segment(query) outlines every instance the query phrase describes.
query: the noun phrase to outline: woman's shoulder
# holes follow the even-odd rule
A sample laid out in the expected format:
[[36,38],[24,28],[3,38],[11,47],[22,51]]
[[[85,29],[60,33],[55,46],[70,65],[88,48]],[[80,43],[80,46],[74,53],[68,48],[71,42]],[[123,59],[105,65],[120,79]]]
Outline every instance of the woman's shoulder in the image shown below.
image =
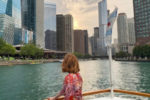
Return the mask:
[[80,76],[81,78],[80,73],[68,73],[70,74],[66,75],[65,79],[71,79],[79,76],[79,78]]

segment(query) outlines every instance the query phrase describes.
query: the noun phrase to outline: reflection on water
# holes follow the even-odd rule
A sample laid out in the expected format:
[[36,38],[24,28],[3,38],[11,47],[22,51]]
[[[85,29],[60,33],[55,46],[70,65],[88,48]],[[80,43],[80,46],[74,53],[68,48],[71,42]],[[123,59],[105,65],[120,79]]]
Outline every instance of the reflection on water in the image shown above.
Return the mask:
[[[63,78],[65,77],[66,73],[65,74],[61,72],[61,64],[59,63],[47,63],[49,64],[29,65],[20,65],[8,67],[0,67],[0,100],[41,100],[46,97],[53,96],[60,90],[63,82]],[[150,73],[149,66],[150,68],[150,63],[125,62],[119,62],[113,61],[112,66],[113,64],[113,69],[115,88],[120,89],[136,91],[150,93]],[[84,82],[83,87],[83,91],[90,91],[102,89],[110,88],[109,71],[108,60],[95,60],[91,61],[80,61],[80,65],[81,73]],[[141,100],[148,100],[148,98],[145,98],[137,96],[131,96],[123,94],[115,94],[116,96],[121,97],[129,98],[130,96],[132,99]],[[111,94],[108,93],[94,96],[86,97],[85,99],[108,96]]]

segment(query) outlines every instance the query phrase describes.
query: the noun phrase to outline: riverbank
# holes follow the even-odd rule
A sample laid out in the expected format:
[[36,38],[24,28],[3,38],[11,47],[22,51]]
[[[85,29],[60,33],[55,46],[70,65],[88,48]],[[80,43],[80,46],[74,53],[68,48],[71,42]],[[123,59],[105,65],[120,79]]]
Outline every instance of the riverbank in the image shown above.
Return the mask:
[[132,62],[150,62],[150,59],[123,59],[119,58],[121,59],[114,59],[115,61],[119,61]]
[[5,61],[0,61],[0,66],[5,66],[18,65],[31,64],[37,64],[46,63],[55,62],[59,62],[60,59],[41,59],[39,60],[19,60]]

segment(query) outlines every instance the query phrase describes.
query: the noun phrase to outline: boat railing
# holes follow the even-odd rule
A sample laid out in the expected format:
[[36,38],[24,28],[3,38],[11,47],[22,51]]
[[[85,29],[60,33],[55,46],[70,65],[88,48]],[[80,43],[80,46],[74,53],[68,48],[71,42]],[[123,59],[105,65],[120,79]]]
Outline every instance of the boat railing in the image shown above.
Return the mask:
[[[143,93],[139,92],[131,91],[124,90],[114,89],[114,92],[117,93],[121,93],[133,95],[141,96],[145,97],[149,97],[150,99],[150,94],[148,93]],[[111,92],[111,90],[110,89],[106,89],[104,90],[100,90],[87,92],[83,93],[83,96],[87,96],[99,94]],[[56,100],[63,100],[64,98],[62,95],[61,97]],[[43,99],[46,100],[48,99]]]

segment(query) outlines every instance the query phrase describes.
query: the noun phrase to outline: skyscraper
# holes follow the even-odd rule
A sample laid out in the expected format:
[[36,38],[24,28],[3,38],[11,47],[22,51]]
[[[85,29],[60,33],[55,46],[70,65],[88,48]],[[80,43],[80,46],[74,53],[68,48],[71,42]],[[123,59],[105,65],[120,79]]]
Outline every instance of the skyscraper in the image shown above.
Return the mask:
[[89,37],[88,40],[88,54],[92,56],[93,55],[92,52],[92,48],[91,37]]
[[129,39],[128,26],[127,17],[125,13],[120,13],[117,19],[118,33],[118,40],[119,44],[128,44],[129,43]]
[[91,37],[90,38],[90,43],[91,47],[92,55],[95,55],[95,51],[94,44],[94,36],[93,36]]
[[100,36],[99,31],[99,27],[95,27],[94,30],[94,51],[95,49],[94,53],[95,51],[95,56],[101,55],[99,54],[101,53],[97,51],[101,51],[99,50],[97,49],[101,47],[99,47],[101,43],[97,41],[99,40],[97,39],[100,39],[99,34]]
[[107,0],[103,0],[98,3],[98,8],[99,12],[98,10],[99,14],[99,33],[100,39],[99,37],[100,46],[99,44],[100,50],[100,56],[106,56],[107,55],[106,51],[107,53],[106,48],[104,44],[104,40],[106,32],[107,24],[107,13],[108,15],[107,8]]
[[[0,14],[6,14],[6,15],[12,17],[14,20],[15,21],[11,20],[13,21],[9,23],[13,24],[11,23],[14,22],[14,27],[15,25],[14,30],[14,36],[12,37],[14,37],[13,41],[14,43],[12,44],[19,44],[21,41],[21,33],[23,33],[19,30],[21,30],[21,1],[19,0],[0,0]],[[5,18],[7,19],[8,19],[8,16],[7,18],[5,17],[7,16],[5,16],[4,20]],[[11,21],[10,18],[9,19],[9,21]],[[8,22],[7,25],[9,25]],[[3,34],[2,32],[1,34]]]
[[128,23],[128,28],[129,32],[128,30],[129,36],[129,43],[131,44],[135,44],[136,42],[135,31],[134,22],[134,18],[129,18],[131,19],[127,19]]
[[56,4],[51,3],[47,2],[45,2],[44,5],[44,25],[45,39],[45,48],[48,49],[56,50],[57,46],[56,39]]
[[148,0],[133,0],[134,10],[135,27],[136,39],[136,44],[139,45],[150,44],[150,26],[149,28],[150,24],[150,1]]
[[85,38],[84,36],[85,40],[84,44],[85,42],[85,54],[89,54],[89,46],[88,35],[88,31],[87,30],[83,30],[84,32]]
[[0,14],[0,38],[4,38],[2,39],[4,40],[8,43],[13,45],[14,39],[14,25],[15,27],[14,22],[14,18],[9,16],[5,14]]
[[73,19],[72,15],[68,15],[70,14],[66,15],[57,15],[57,46],[58,50],[69,52],[73,52],[73,46],[74,48],[73,43],[74,45],[73,40],[74,42],[73,37]]
[[73,35],[73,19],[72,15],[68,14],[66,15],[65,16],[65,51],[69,52],[73,52],[73,47],[74,43],[72,42],[74,42],[73,38],[74,40]]
[[62,15],[57,15],[57,50],[61,51],[65,51],[65,17]]
[[36,35],[36,45],[42,48],[45,48],[44,33],[44,0],[36,0],[36,29],[35,27],[36,31],[35,33]]
[[22,10],[22,27],[32,31],[34,32],[34,40],[37,46],[42,47],[40,48],[45,48],[44,35],[44,0],[21,0]]
[[36,14],[35,16],[36,12],[36,5],[35,1],[37,0],[21,0],[21,4],[22,16],[22,27],[28,30],[35,32],[36,30],[35,31],[36,21]]
[[74,30],[74,51],[80,53],[84,55],[86,54],[85,49],[85,32],[82,30]]

